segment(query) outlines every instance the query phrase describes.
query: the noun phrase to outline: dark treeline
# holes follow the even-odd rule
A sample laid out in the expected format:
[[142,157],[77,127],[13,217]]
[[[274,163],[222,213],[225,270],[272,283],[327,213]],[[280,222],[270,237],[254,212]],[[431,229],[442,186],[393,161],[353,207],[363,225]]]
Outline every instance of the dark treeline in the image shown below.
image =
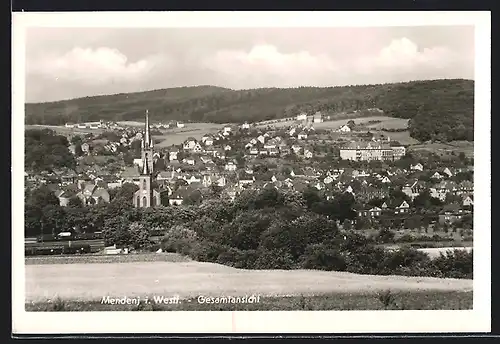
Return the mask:
[[62,135],[56,135],[53,130],[45,129],[40,130],[36,129],[25,131],[25,167],[30,170],[39,171],[50,171],[55,168],[63,168],[61,167],[75,168],[76,164],[75,158],[68,149],[69,145],[68,139]]
[[404,83],[333,87],[266,88],[236,91],[218,87],[208,86],[176,88],[146,92],[82,98],[57,102],[34,104],[26,104],[26,123],[59,125],[69,122],[108,120],[143,120],[144,109],[148,108],[153,121],[177,120],[198,122],[235,123],[262,121],[294,116],[302,112],[313,113],[320,111],[325,114],[334,116],[344,112],[359,111],[375,108],[383,110],[386,115],[410,119],[409,128],[411,136],[421,141],[434,140],[446,141],[459,140],[473,140],[474,81],[462,80],[449,80],[417,81]]

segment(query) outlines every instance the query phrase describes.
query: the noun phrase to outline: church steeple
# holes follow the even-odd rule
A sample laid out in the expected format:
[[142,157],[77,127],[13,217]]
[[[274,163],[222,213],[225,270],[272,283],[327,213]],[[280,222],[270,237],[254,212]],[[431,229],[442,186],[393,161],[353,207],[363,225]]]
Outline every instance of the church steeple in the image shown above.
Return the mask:
[[153,148],[153,142],[150,131],[149,119],[149,115],[148,110],[146,110],[145,127],[145,131],[143,141],[143,148],[148,149]]
[[147,208],[162,204],[161,203],[160,195],[158,191],[153,189],[154,170],[153,161],[153,145],[150,131],[148,111],[146,109],[145,130],[142,142],[141,159],[142,157],[142,166],[139,179],[139,190],[135,191],[133,203],[137,207],[143,207]]
[[147,155],[144,159],[143,157],[142,164],[143,164],[142,175],[150,175],[151,173],[149,166]]

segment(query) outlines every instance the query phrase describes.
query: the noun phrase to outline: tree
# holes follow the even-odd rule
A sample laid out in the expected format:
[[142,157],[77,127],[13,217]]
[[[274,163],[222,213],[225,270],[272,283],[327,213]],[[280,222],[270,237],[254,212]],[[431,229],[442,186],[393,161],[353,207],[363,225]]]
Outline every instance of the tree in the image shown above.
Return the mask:
[[68,202],[68,207],[73,208],[79,208],[84,206],[82,201],[79,197],[73,196],[75,197],[71,197]]
[[381,243],[392,243],[394,242],[395,234],[394,232],[386,228],[384,228],[380,230],[376,238],[377,241]]
[[40,186],[42,187],[37,188],[30,192],[26,202],[28,204],[35,207],[42,208],[47,205],[59,205],[59,200],[55,195],[49,188],[45,186]]
[[162,249],[168,252],[174,252],[184,254],[189,254],[194,245],[197,243],[198,237],[196,232],[181,225],[178,225],[171,228],[165,235],[162,239],[161,243]]

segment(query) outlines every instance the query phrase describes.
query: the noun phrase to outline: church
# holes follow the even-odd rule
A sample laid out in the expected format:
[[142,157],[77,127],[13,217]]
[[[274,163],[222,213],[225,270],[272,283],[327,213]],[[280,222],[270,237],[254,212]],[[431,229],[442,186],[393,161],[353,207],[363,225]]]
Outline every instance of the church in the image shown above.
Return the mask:
[[145,131],[142,139],[141,150],[142,167],[141,168],[139,180],[139,190],[134,193],[133,203],[135,207],[140,207],[145,208],[154,207],[161,204],[160,192],[153,188],[154,175],[153,156],[153,140],[150,131],[148,110],[146,110]]

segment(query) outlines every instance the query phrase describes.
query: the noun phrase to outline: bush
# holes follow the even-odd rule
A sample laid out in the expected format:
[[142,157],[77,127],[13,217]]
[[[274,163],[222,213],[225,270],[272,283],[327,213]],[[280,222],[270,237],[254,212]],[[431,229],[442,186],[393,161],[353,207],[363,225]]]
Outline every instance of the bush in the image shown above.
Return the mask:
[[287,270],[292,269],[296,266],[296,262],[295,262],[291,253],[284,249],[269,250],[260,248],[258,251],[258,257],[253,265],[253,269],[283,269]]
[[325,245],[321,244],[314,244],[307,247],[301,259],[301,267],[307,269],[315,269],[331,271],[346,271],[347,265],[344,256],[337,250],[325,247]]
[[220,253],[216,261],[217,263],[226,265],[231,266],[236,268],[249,269],[253,268],[255,262],[257,258],[256,250],[239,250],[235,248],[230,248],[228,251]]
[[473,279],[473,252],[471,251],[469,252],[465,250],[449,250],[445,254],[441,253],[439,257],[435,258],[432,262],[434,267],[440,275],[441,277],[456,278],[462,278]]
[[174,252],[186,255],[190,253],[194,245],[197,241],[197,236],[195,232],[181,225],[178,225],[171,228],[165,235],[161,242],[161,246],[164,251],[170,252]]
[[205,241],[199,241],[195,242],[191,248],[189,255],[192,259],[203,262],[216,262],[220,254],[228,251],[229,247],[224,246],[211,241],[203,240]]

